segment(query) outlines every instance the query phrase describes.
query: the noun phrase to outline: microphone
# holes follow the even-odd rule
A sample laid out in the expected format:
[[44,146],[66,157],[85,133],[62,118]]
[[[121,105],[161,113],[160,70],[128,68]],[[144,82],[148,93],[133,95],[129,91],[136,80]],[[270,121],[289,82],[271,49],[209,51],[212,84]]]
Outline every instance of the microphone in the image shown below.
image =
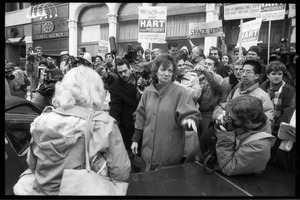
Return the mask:
[[115,41],[115,37],[113,36],[112,35],[109,39],[110,46],[111,52],[114,56],[115,55],[117,54],[117,49]]

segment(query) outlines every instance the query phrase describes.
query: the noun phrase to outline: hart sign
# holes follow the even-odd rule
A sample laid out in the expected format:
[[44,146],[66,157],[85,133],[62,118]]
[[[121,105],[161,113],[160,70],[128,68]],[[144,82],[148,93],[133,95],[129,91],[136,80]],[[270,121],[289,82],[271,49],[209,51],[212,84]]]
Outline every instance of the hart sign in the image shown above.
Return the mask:
[[285,12],[286,4],[282,3],[270,4],[264,3],[262,4],[261,5],[261,18],[266,21],[280,20],[284,19],[285,15]]
[[242,30],[239,35],[239,39],[237,43],[237,48],[239,47],[239,43],[241,42],[243,47],[247,50],[253,45],[257,45],[258,42],[259,32],[262,20],[261,18],[257,18],[257,19],[247,22],[243,23],[242,26]]
[[222,21],[220,20],[216,21],[203,23],[189,23],[189,34],[191,38],[197,38],[210,37],[221,36],[223,32]]
[[139,22],[138,20],[139,27],[138,42],[143,43],[141,42],[152,43],[166,43],[165,39],[166,37],[166,30],[167,8],[165,7],[146,7],[142,6],[137,9],[139,9],[138,14],[139,12]]
[[143,19],[142,18],[139,22],[140,26],[140,30],[139,30],[140,32],[157,33],[164,33],[165,31],[165,20],[155,20],[147,19],[149,20]]

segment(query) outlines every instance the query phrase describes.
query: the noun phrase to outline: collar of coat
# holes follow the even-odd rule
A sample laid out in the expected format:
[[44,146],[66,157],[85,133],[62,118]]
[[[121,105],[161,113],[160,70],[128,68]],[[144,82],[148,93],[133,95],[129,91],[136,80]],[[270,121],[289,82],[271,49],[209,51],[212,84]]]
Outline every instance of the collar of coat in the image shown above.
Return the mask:
[[156,93],[160,96],[162,96],[171,92],[176,88],[176,84],[172,81],[170,81],[170,82],[164,85],[153,82],[151,84],[149,87],[149,91],[151,92],[155,92]]
[[241,82],[239,86],[240,90],[241,90],[240,93],[241,94],[247,94],[254,90],[255,89],[259,87],[259,83],[257,82],[256,82],[252,85],[250,87],[246,88],[244,84]]

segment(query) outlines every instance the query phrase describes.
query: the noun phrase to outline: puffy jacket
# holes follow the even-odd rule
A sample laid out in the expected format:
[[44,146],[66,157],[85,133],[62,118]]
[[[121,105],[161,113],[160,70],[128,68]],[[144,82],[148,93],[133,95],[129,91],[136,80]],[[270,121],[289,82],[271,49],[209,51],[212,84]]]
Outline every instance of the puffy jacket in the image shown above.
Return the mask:
[[[64,169],[80,169],[85,168],[85,151],[84,147],[85,142],[84,135],[86,120],[76,116],[68,116],[57,113],[58,109],[50,113],[46,107],[44,112],[32,122],[31,127],[32,138],[31,145],[28,155],[27,161],[30,169],[34,172],[36,178],[34,183],[33,190],[34,194],[58,195],[61,180]],[[89,159],[92,160],[98,152],[103,152],[106,156],[107,165],[113,178],[120,181],[124,181],[129,177],[130,171],[130,161],[127,153],[125,149],[121,135],[115,120],[109,116],[107,112],[99,111],[94,116],[92,124],[93,128],[91,134],[89,144]]]

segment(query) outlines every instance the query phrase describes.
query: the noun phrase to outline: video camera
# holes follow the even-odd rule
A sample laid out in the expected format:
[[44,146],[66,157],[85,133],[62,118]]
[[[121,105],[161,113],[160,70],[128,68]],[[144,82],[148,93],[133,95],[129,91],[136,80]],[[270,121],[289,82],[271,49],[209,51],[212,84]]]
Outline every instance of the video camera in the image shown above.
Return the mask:
[[123,58],[124,59],[125,59],[131,64],[135,63],[134,62],[135,57],[136,59],[136,52],[130,43],[128,43],[127,46],[127,50],[124,55]]

